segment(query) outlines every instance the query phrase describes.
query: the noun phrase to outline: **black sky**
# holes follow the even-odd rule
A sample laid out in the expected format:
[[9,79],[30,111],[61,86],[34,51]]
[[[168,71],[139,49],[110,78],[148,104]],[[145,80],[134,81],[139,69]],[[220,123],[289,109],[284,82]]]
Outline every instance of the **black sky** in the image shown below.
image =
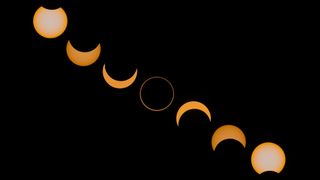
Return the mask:
[[[295,88],[299,70],[295,61],[302,56],[299,46],[299,32],[296,15],[290,11],[289,5],[277,6],[270,4],[233,4],[169,3],[114,3],[95,0],[85,1],[40,1],[32,1],[30,17],[31,39],[31,66],[30,98],[34,103],[34,120],[41,146],[38,151],[42,158],[41,163],[48,164],[48,176],[63,173],[73,176],[95,175],[106,177],[113,175],[151,178],[146,172],[155,176],[172,177],[189,177],[194,175],[200,179],[213,179],[218,176],[233,176],[261,178],[265,177],[280,178],[290,177],[297,173],[298,152],[295,141],[299,139],[296,130],[299,118],[296,114],[299,109]],[[173,103],[167,110],[160,112],[153,112],[146,109],[139,100],[139,89],[142,83],[151,76],[162,76],[170,80],[175,89],[175,98]],[[268,141],[278,143],[287,154],[287,165],[281,174],[267,173],[259,177],[251,167],[250,158],[253,150],[258,144]],[[49,8],[63,7],[68,15],[69,24],[63,35],[55,39],[46,39],[41,37],[33,30],[32,21],[33,14],[40,5]],[[247,146],[244,150],[236,141],[226,141],[220,144],[216,152],[211,149],[210,140],[214,130],[225,124],[235,124],[243,130],[247,139]],[[90,67],[79,67],[71,63],[66,56],[65,48],[67,40],[71,40],[75,48],[84,51],[89,50],[101,43],[102,53],[98,61]],[[183,116],[181,128],[176,127],[175,116],[178,108],[186,101],[197,100],[206,104],[211,111],[213,118],[210,124],[205,115],[197,111],[188,112]],[[111,76],[118,79],[128,78],[135,68],[139,69],[138,78],[132,86],[124,90],[113,89],[104,82],[101,71],[105,62]],[[165,99],[168,95],[159,93]]]

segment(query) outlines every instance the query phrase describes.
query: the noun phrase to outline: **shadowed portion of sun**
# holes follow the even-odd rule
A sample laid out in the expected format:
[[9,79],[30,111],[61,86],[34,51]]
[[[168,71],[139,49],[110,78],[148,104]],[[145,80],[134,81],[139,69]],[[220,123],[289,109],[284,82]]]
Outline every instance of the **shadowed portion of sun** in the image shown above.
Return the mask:
[[285,154],[281,147],[276,144],[270,142],[266,142],[261,144],[255,148],[252,154],[251,158],[251,162],[254,169],[258,174],[261,174],[265,172],[272,171],[278,173],[280,173],[283,169],[284,168],[286,159]]
[[40,7],[35,13],[33,19],[33,24],[35,29],[37,33],[43,37],[48,38],[55,38],[61,35],[66,29],[68,23],[68,19],[66,14],[64,10],[62,8],[52,9],[54,10],[43,8],[45,7]]
[[[175,94],[174,92],[174,88],[170,81],[167,79],[163,77],[159,76],[153,76],[144,81],[140,88],[139,94],[140,100],[144,107],[151,111],[162,111],[168,108],[172,103],[174,99]],[[172,93],[170,101],[163,107],[156,107],[158,108],[152,107],[146,103],[143,97],[143,95],[144,89],[146,85],[147,84],[153,81],[158,81],[156,80],[160,81],[159,80],[167,84],[168,85],[171,92]]]

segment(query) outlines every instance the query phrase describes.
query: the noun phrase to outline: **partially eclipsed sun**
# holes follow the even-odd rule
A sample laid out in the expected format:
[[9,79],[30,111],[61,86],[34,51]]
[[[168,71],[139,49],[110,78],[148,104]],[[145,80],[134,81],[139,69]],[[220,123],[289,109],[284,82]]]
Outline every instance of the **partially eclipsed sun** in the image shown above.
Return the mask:
[[199,110],[203,112],[208,116],[210,122],[211,120],[211,114],[208,108],[207,107],[207,106],[200,102],[196,101],[190,101],[186,103],[181,106],[178,111],[176,115],[176,120],[177,126],[179,126],[180,120],[184,113],[190,110]]
[[103,71],[102,69],[103,76],[105,80],[110,86],[114,88],[121,89],[126,88],[133,84],[133,83],[136,79],[138,72],[138,70],[136,69],[134,74],[129,78],[126,80],[121,80],[123,81],[113,79],[107,72],[104,64],[103,66]]
[[72,62],[77,65],[80,66],[87,66],[91,65],[95,62],[96,62],[100,55],[101,51],[101,47],[100,42],[96,47],[96,48],[90,51],[84,52],[78,50],[73,47],[70,41],[68,41],[67,44],[66,49],[67,55],[71,61]]
[[68,22],[67,16],[65,12],[62,8],[52,9],[54,10],[43,8],[45,7],[40,7],[35,13],[33,19],[33,23],[34,27],[38,34],[46,38],[55,38],[61,35],[65,30],[67,26]]
[[261,174],[268,171],[272,171],[278,173],[280,173],[283,169],[284,168],[286,159],[285,154],[281,147],[276,144],[270,142],[266,142],[261,144],[255,148],[252,154],[251,158],[251,162],[254,169],[258,174]]
[[215,150],[219,144],[221,142],[225,140],[232,139],[233,139],[241,143],[245,148],[246,144],[246,139],[245,135],[241,129],[233,125],[225,125],[223,126],[222,126],[215,131],[212,137],[211,143],[212,145],[213,150]]

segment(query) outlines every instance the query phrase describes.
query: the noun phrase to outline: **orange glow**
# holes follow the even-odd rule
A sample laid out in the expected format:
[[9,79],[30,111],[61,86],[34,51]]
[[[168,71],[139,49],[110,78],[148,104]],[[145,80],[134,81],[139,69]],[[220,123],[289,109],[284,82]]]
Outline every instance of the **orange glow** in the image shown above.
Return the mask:
[[83,52],[79,51],[73,47],[70,41],[67,42],[66,51],[68,56],[71,61],[75,64],[79,66],[88,66],[96,62],[100,55],[101,49],[101,47],[99,43],[96,48],[92,50],[87,52]]
[[286,159],[285,154],[281,147],[276,144],[270,142],[266,142],[261,144],[255,148],[252,154],[251,158],[251,162],[254,169],[258,174],[269,171],[273,171],[277,173],[280,173],[283,169],[284,168]]
[[135,80],[137,76],[138,71],[137,68],[135,72],[129,79],[121,81],[117,80],[114,79],[110,77],[105,68],[105,63],[103,66],[103,76],[105,80],[111,87],[121,89],[129,87]]
[[212,137],[212,141],[211,142],[213,150],[215,150],[219,143],[223,141],[228,139],[232,139],[236,140],[242,144],[244,148],[246,145],[246,138],[242,130],[237,127],[233,125],[225,125],[217,129],[214,133]]
[[59,36],[64,32],[66,28],[68,23],[68,19],[66,14],[65,11],[61,8],[53,9],[55,10],[50,10],[43,7],[40,7],[35,13],[33,19],[33,24],[35,29],[38,34],[46,38],[55,38]]
[[190,110],[199,110],[203,112],[208,116],[210,122],[211,120],[211,114],[209,110],[203,103],[196,101],[192,101],[188,102],[182,105],[179,109],[176,115],[176,122],[178,127],[179,125],[179,123],[181,118],[184,113]]

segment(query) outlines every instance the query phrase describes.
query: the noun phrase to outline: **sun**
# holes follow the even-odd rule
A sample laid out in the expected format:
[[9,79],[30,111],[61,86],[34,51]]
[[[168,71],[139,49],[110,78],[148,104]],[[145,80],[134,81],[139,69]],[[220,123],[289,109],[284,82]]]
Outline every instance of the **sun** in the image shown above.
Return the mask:
[[37,33],[43,37],[48,38],[55,38],[61,35],[66,29],[68,23],[68,19],[66,14],[64,10],[62,8],[52,9],[54,10],[43,8],[45,7],[40,7],[35,13],[33,19],[33,24],[35,29]]
[[68,41],[66,47],[66,51],[67,55],[70,60],[70,61],[79,66],[87,66],[91,65],[97,61],[100,55],[101,51],[101,47],[100,42],[94,49],[90,51],[84,52],[78,50],[73,47],[70,41]]
[[274,143],[268,142],[261,144],[255,148],[252,154],[251,158],[251,162],[254,169],[258,174],[261,174],[268,171],[272,171],[278,173],[280,173],[283,169],[285,165],[286,159],[285,154],[281,147]]

